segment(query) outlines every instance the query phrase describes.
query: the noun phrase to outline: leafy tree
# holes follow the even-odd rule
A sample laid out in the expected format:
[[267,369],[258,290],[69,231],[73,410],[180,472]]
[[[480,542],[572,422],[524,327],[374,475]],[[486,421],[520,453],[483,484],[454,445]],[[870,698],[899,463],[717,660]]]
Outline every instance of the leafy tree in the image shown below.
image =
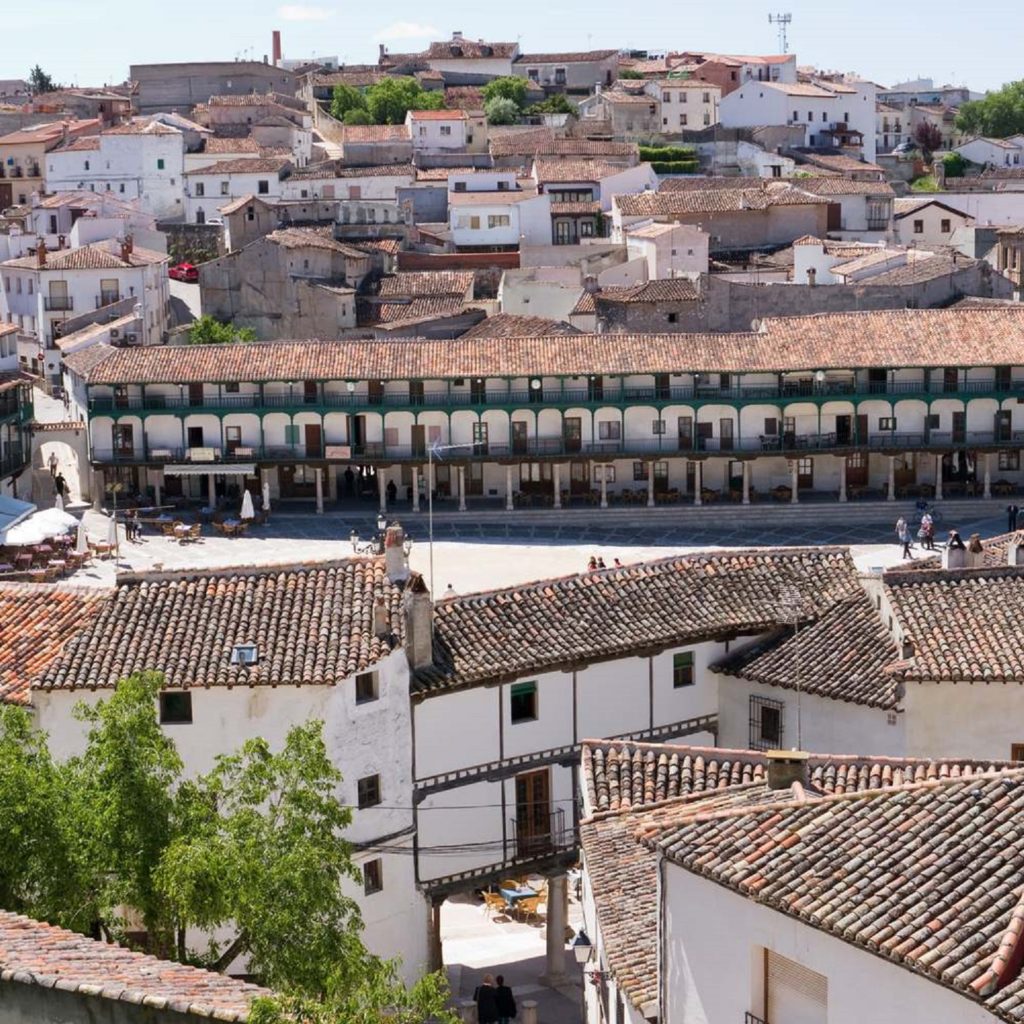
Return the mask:
[[489,123],[496,125],[506,125],[518,123],[520,116],[520,109],[513,100],[499,96],[487,101],[484,106],[484,111]]
[[532,114],[577,114],[579,109],[559,93],[551,96],[542,102],[533,105],[528,108],[527,113]]
[[644,76],[639,72],[631,68],[620,69],[618,73],[618,78],[622,79],[637,80],[641,80]]
[[914,130],[914,139],[920,148],[925,162],[929,162],[933,152],[942,146],[943,140],[940,129],[929,121],[921,121]]
[[981,135],[997,137],[1005,137],[1024,131],[1024,80],[1007,83],[999,90],[990,93],[980,100],[965,103],[959,108],[955,122],[957,130],[966,135]]
[[33,94],[45,93],[54,91],[59,88],[50,75],[44,72],[38,64],[33,67],[29,73],[29,84]]
[[188,340],[190,344],[224,344],[236,342],[248,342],[255,341],[257,336],[253,328],[237,328],[230,324],[223,324],[210,315],[206,314],[197,319],[192,325],[189,331]]
[[945,155],[943,159],[945,178],[964,177],[967,161],[959,152],[953,152]]
[[409,110],[420,110],[441,109],[443,105],[443,95],[439,92],[426,92],[415,79],[410,77],[388,77],[370,87],[366,94],[366,104],[372,123],[381,124],[403,124]]
[[333,90],[330,112],[331,116],[339,120],[343,120],[348,112],[355,110],[366,111],[366,99],[362,92],[355,88],[340,82]]
[[347,111],[342,119],[344,124],[349,125],[365,125],[373,123],[371,118],[367,110],[354,108]]
[[499,99],[511,100],[520,111],[526,106],[527,84],[526,79],[518,76],[506,76],[491,80],[481,89],[485,102],[485,110],[487,102]]

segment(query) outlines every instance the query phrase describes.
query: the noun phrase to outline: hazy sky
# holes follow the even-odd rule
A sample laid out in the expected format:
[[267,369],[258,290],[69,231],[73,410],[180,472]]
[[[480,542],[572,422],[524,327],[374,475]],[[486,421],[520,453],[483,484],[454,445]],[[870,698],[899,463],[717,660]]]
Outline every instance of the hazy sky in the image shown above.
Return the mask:
[[281,4],[275,0],[139,0],[40,0],[20,5],[12,45],[0,46],[0,78],[23,77],[36,62],[59,81],[87,86],[125,80],[131,62],[219,59],[269,54],[271,29],[282,29],[284,56],[337,55],[347,63],[372,62],[380,42],[395,50],[417,50],[427,41],[461,30],[469,37],[496,40],[518,39],[525,52],[628,46],[651,49],[706,49],[737,53],[777,53],[777,30],[768,23],[768,12],[792,12],[788,40],[799,61],[829,69],[852,70],[886,85],[913,77],[929,77],[984,90],[1023,76],[1024,8],[1019,3],[883,0],[780,0],[777,6],[750,0],[678,0],[674,3],[546,0],[508,0],[496,3],[473,0],[391,0],[387,3],[317,0]]

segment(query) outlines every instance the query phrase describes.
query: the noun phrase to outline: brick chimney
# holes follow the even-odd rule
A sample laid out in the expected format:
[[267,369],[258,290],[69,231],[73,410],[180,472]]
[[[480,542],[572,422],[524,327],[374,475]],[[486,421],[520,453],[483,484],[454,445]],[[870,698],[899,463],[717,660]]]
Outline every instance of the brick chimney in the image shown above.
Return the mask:
[[422,576],[417,573],[411,573],[402,598],[402,609],[405,635],[404,644],[409,667],[412,672],[430,667],[433,663],[433,604],[431,595]]
[[774,750],[766,752],[768,775],[768,787],[772,790],[788,789],[795,783],[799,783],[803,786],[807,786],[807,763],[809,756],[807,752],[792,750]]
[[122,240],[121,247],[121,260],[126,263],[129,262],[129,259],[133,251],[133,237],[129,234]]
[[39,238],[36,250],[37,267],[42,268],[46,267],[46,257],[47,251],[45,241],[43,238]]
[[280,30],[273,30],[272,35],[272,62],[274,66],[279,66],[282,58],[281,37]]
[[380,638],[388,636],[391,632],[390,615],[389,611],[383,597],[378,597],[373,610],[373,632],[375,637]]

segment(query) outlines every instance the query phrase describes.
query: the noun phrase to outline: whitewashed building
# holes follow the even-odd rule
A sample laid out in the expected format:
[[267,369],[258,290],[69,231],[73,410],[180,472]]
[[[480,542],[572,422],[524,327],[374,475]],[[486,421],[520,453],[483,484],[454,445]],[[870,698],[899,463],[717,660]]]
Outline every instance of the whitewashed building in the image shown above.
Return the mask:
[[277,200],[283,196],[283,183],[293,168],[288,157],[251,157],[241,159],[225,160],[187,172],[185,195],[187,222],[192,223],[208,223],[222,219],[221,209],[239,200],[253,196]]

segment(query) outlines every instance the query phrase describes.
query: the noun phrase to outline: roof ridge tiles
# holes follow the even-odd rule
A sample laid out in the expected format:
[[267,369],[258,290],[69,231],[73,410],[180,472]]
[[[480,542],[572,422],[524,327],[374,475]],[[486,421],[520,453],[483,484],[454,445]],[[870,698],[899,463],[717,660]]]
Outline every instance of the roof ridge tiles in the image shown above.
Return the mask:
[[[248,565],[213,567],[196,567],[156,570],[152,568],[116,574],[117,587],[142,584],[220,578],[260,576],[290,572],[304,572],[348,568],[379,563],[383,564],[383,556],[370,555],[361,557],[274,563],[261,563],[257,565]],[[38,591],[39,584],[23,584]],[[92,588],[80,587],[87,591]]]

